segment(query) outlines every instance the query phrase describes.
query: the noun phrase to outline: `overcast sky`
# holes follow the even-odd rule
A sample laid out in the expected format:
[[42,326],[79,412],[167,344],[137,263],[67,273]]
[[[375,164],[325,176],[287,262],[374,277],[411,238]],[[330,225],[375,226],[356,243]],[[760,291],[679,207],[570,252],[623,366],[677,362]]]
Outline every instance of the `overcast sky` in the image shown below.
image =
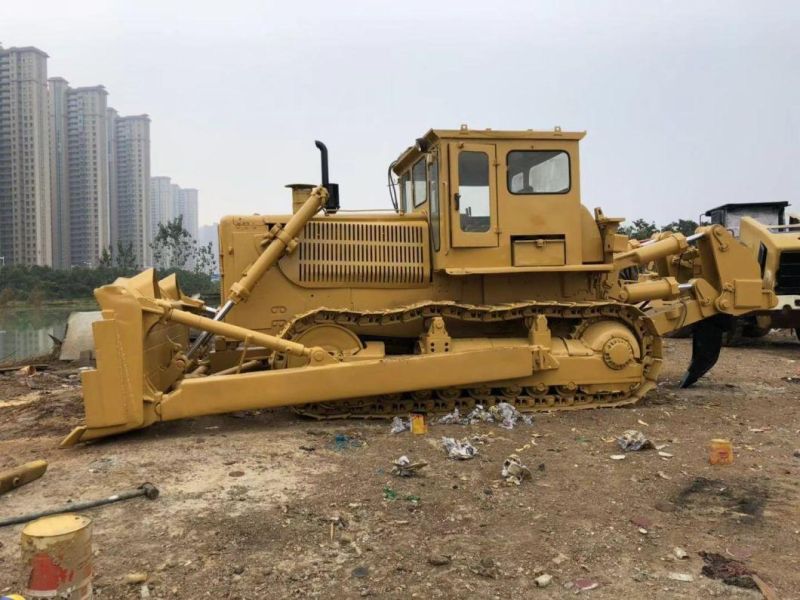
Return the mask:
[[105,84],[111,104],[123,114],[148,113],[152,119],[152,175],[170,175],[179,185],[200,189],[200,223],[210,223],[225,214],[288,212],[291,202],[284,183],[318,181],[318,155],[312,140],[321,138],[330,148],[332,180],[339,182],[345,208],[387,207],[386,168],[391,160],[429,128],[456,128],[463,122],[475,128],[587,130],[582,149],[582,189],[584,205],[603,207],[607,216],[643,217],[663,223],[678,217],[695,218],[703,210],[726,202],[793,200],[800,192],[800,1],[601,1],[377,1],[133,0],[0,1],[0,41],[5,47],[34,45],[49,53],[49,76],[62,76],[75,86]]

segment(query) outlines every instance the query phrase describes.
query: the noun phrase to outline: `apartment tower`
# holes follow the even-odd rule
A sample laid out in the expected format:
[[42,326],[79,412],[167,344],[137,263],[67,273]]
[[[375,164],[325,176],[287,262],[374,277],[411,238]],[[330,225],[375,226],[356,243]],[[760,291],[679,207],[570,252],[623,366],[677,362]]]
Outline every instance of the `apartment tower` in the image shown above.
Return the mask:
[[115,164],[114,172],[115,186],[112,192],[112,204],[114,208],[114,218],[111,225],[112,237],[111,242],[115,252],[120,244],[125,248],[131,247],[137,266],[152,266],[150,198],[150,118],[146,115],[128,116],[120,117],[114,112],[107,112],[108,119],[113,125],[109,143],[113,145],[112,160]]
[[47,54],[36,48],[28,47],[4,49],[0,46],[0,264],[51,265],[53,260],[51,224],[50,128],[47,81]]

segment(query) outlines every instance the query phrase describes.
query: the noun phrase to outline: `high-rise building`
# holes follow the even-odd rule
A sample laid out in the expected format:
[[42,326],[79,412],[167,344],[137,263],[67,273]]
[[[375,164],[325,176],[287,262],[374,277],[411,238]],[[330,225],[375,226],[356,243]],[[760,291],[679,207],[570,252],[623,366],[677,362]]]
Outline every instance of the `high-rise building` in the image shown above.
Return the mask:
[[54,265],[63,268],[73,266],[96,267],[104,249],[110,245],[108,137],[106,109],[107,93],[103,86],[71,88],[63,78],[50,78],[49,83],[50,99],[51,151],[51,179]]
[[213,256],[213,263],[212,268],[214,273],[219,273],[219,252],[218,229],[218,223],[214,223],[211,225],[206,225],[199,227],[198,236],[198,242],[200,246],[207,246],[211,243],[211,247]]
[[111,228],[113,236],[111,241],[115,252],[120,244],[125,248],[131,247],[137,266],[152,266],[150,199],[150,118],[146,115],[128,116],[120,117],[113,113],[107,113],[114,124],[112,136],[114,148],[113,155],[115,166],[114,221]]
[[198,211],[198,190],[193,188],[181,188],[179,192],[179,203],[180,212],[183,216],[183,224],[184,228],[192,237],[196,241],[198,241],[199,218]]
[[70,265],[91,267],[97,265],[103,250],[109,247],[110,241],[106,115],[106,103],[107,93],[103,86],[73,88],[67,93],[68,114],[67,157],[69,185],[69,225]]
[[151,219],[150,223],[151,239],[155,238],[158,232],[158,228],[159,224],[165,224],[174,218],[174,197],[173,186],[170,177],[162,176],[157,176],[150,179],[150,211]]
[[117,197],[117,170],[116,147],[116,122],[118,118],[118,114],[116,110],[107,106],[106,113],[106,140],[108,171],[109,224],[109,231],[110,235],[109,239],[112,250],[112,254],[117,251],[117,241],[119,241],[117,208],[118,204]]
[[67,136],[68,129],[67,118],[67,94],[69,89],[68,82],[60,77],[48,78],[49,90],[50,148],[51,156],[50,160],[51,180],[51,209],[53,266],[57,268],[66,268],[70,266],[69,240],[69,229],[70,225],[69,212],[67,150],[68,143]]
[[13,48],[0,49],[0,264],[52,265],[52,246],[50,172],[50,127],[47,82],[47,54],[33,47]]

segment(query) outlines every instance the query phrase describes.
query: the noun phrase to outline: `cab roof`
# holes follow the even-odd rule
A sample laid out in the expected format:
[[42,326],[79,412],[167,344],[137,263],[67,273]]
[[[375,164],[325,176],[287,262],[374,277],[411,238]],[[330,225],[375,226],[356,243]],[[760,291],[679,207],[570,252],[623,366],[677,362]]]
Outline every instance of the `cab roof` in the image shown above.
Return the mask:
[[460,129],[430,129],[422,137],[417,139],[417,144],[406,149],[393,164],[392,168],[397,175],[401,172],[411,163],[415,161],[423,152],[418,145],[420,141],[427,142],[430,146],[440,140],[477,140],[481,141],[502,140],[581,140],[587,132],[572,132],[562,131],[559,126],[549,131],[540,131],[531,129],[523,130],[509,130],[471,129],[463,124]]

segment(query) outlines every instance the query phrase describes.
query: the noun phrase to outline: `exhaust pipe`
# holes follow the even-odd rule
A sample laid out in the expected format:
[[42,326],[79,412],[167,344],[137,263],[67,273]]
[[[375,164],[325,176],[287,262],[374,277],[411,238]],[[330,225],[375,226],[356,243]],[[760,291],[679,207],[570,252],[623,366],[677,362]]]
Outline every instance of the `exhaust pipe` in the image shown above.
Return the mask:
[[336,213],[340,208],[338,184],[330,183],[329,176],[328,150],[325,144],[319,140],[315,140],[315,146],[320,150],[321,166],[321,173],[322,185],[328,192],[328,199],[324,206],[325,213]]

